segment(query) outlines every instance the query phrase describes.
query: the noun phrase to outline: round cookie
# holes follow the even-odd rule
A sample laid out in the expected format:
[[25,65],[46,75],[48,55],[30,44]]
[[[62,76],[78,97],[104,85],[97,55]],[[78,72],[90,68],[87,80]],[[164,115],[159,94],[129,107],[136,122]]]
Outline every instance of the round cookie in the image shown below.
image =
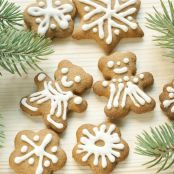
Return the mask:
[[91,170],[93,170],[93,173],[98,174],[109,174],[115,167],[119,162],[124,160],[128,155],[129,151],[129,147],[127,143],[121,138],[121,134],[119,130],[115,125],[108,122],[107,123],[103,123],[98,126],[96,126],[89,124],[82,125],[77,131],[76,135],[77,137],[77,143],[74,148],[73,151],[73,157],[80,165],[85,166],[90,166]]
[[27,130],[19,132],[16,137],[15,140],[15,149],[11,154],[9,159],[9,163],[12,169],[17,173],[22,174],[20,173],[31,174],[52,174],[53,171],[56,171],[60,169],[65,165],[66,161],[67,158],[65,153],[59,146],[59,138],[57,134],[52,131],[48,129],[44,129],[36,133],[36,132],[31,131]]
[[76,10],[75,6],[71,0],[39,0],[35,3],[30,5],[25,9],[24,14],[24,20],[28,28],[38,33],[38,34],[52,38],[63,38],[68,36],[72,34],[74,27],[73,17],[75,16]]
[[53,129],[57,132],[63,132],[67,126],[67,115],[69,111],[72,111],[80,113],[85,111],[87,107],[87,103],[86,100],[82,99],[81,95],[92,86],[93,80],[92,76],[87,73],[80,67],[71,63],[70,61],[64,60],[59,63],[58,68],[55,73],[55,80],[53,81],[49,76],[44,73],[40,73],[36,76],[34,80],[37,87],[37,92],[34,93],[26,97],[23,97],[20,103],[21,109],[28,114],[33,116],[37,116],[42,115],[47,126]]
[[99,61],[98,66],[103,75],[105,79],[104,81],[99,81],[94,84],[93,89],[96,94],[108,98],[108,102],[104,109],[106,114],[110,118],[108,119],[114,120],[122,118],[127,115],[129,111],[133,111],[139,114],[143,113],[148,112],[154,109],[155,105],[155,101],[149,96],[144,92],[144,89],[152,85],[154,80],[152,74],[148,72],[142,73],[136,75],[136,57],[134,53],[128,52],[123,53],[117,52],[109,56],[102,57]]

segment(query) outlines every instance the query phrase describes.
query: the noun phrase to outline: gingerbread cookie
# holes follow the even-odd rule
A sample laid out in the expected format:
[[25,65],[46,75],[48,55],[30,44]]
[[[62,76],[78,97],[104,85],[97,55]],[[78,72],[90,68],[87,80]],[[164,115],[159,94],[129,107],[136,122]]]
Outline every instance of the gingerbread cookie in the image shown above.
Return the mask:
[[59,147],[59,138],[57,134],[52,131],[48,129],[43,129],[45,130],[42,130],[37,133],[28,130],[19,132],[16,137],[15,140],[15,149],[12,153],[9,160],[9,163],[12,169],[13,169],[17,172],[15,173],[24,174],[52,174],[52,172],[60,169],[65,165],[66,161],[66,155],[64,151]]
[[134,111],[134,112],[139,114],[153,110],[155,106],[155,101],[144,92],[144,88],[148,87],[152,85],[154,80],[152,74],[147,72],[136,75],[136,55],[130,52],[123,53],[117,52],[109,56],[102,57],[99,61],[98,66],[104,77],[106,81],[99,81],[94,84],[93,89],[96,94],[100,96],[104,96],[109,99],[107,104],[105,108],[105,112],[108,117],[112,120],[120,118],[127,115],[130,110]]
[[136,37],[142,37],[144,34],[135,19],[140,7],[141,1],[139,0],[107,0],[103,1],[99,0],[74,0],[76,6],[81,18],[81,20],[79,28],[75,30],[73,34],[73,38],[78,39],[93,39],[108,53],[110,53],[115,47],[119,42],[121,38]]
[[77,131],[77,145],[74,147],[73,152],[73,156],[76,161],[80,164],[84,166],[89,166],[93,170],[95,174],[108,174],[114,169],[118,162],[123,161],[128,155],[129,151],[129,147],[127,143],[121,138],[121,134],[119,130],[114,124],[108,123],[104,123],[97,126],[96,126],[89,124],[82,125]]
[[163,89],[163,91],[160,96],[159,98],[160,98],[161,105],[160,105],[162,110],[163,110],[164,112],[170,119],[174,119],[174,79],[172,82],[165,85]]
[[63,38],[68,36],[72,34],[74,27],[73,17],[75,16],[76,10],[75,6],[71,0],[38,0],[37,2],[28,6],[24,12],[24,20],[27,26],[27,27],[41,35],[45,35],[45,36],[53,38],[55,37],[59,38]]
[[63,132],[67,125],[67,112],[70,111],[78,112],[79,113],[85,111],[87,107],[87,102],[79,96],[92,86],[93,81],[92,76],[85,72],[81,67],[77,66],[66,60],[59,62],[57,71],[55,73],[55,81],[54,81],[44,73],[38,74],[35,78],[35,83],[37,87],[37,92],[32,94],[27,97],[22,98],[21,102],[20,102],[22,110],[27,113],[34,116],[43,115],[45,122],[48,127],[53,129],[58,132]]

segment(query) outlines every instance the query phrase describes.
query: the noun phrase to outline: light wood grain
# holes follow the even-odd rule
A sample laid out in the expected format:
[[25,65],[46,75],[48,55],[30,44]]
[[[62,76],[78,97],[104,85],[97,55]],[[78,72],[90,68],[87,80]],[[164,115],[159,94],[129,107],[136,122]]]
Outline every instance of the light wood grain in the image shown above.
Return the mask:
[[[153,73],[155,80],[155,85],[147,92],[156,100],[157,105],[154,111],[146,114],[138,115],[131,113],[123,120],[118,123],[124,138],[129,144],[130,148],[130,154],[128,159],[118,165],[113,173],[116,174],[151,174],[155,173],[155,169],[146,170],[141,164],[147,160],[147,158],[137,156],[134,152],[136,138],[137,134],[140,134],[145,128],[147,131],[150,126],[155,126],[169,121],[160,110],[158,98],[164,84],[172,80],[174,65],[171,59],[162,56],[166,51],[157,47],[156,47],[152,41],[153,32],[145,27],[145,15],[147,12],[152,13],[153,11],[152,7],[154,4],[158,8],[160,7],[159,0],[142,0],[142,7],[138,16],[138,21],[142,27],[145,33],[145,37],[142,39],[126,39],[121,41],[119,45],[115,50],[121,51],[125,51],[129,50],[137,54],[138,59],[137,64],[138,72],[148,71]],[[37,72],[30,71],[28,75],[24,75],[21,79],[20,77],[11,75],[5,72],[1,78],[0,83],[0,110],[4,118],[6,141],[5,146],[0,152],[0,174],[15,174],[9,167],[8,162],[9,155],[13,148],[13,143],[16,133],[24,129],[39,130],[45,127],[41,118],[32,119],[28,117],[21,112],[19,106],[19,102],[22,96],[29,94],[34,91],[35,87],[33,82],[33,78]],[[55,53],[49,56],[48,60],[44,61],[39,65],[52,77],[58,63],[61,59],[68,59],[75,63],[80,65],[93,75],[95,81],[103,78],[97,67],[97,63],[99,58],[105,54],[94,41],[76,41],[71,38],[54,41],[53,45]],[[103,109],[107,101],[98,97],[91,91],[91,92],[85,95],[85,97],[89,104],[88,110],[82,114],[73,113],[69,119],[67,129],[61,137],[61,144],[67,153],[68,159],[66,166],[58,173],[65,174],[77,174],[92,173],[88,168],[79,166],[72,158],[71,153],[73,146],[76,142],[75,132],[80,125],[86,123],[92,123],[97,124],[103,122],[106,118]],[[34,2],[33,0],[12,0],[20,5],[23,10],[29,3]],[[162,174],[170,174],[174,173],[172,168]]]

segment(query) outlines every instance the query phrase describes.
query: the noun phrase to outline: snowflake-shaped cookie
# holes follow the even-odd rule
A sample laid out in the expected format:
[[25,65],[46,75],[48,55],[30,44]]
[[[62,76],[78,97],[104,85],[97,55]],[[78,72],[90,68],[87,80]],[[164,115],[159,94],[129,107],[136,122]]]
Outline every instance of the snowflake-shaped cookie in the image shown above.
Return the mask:
[[59,147],[59,138],[57,134],[52,131],[48,129],[43,129],[45,130],[42,130],[37,133],[30,131],[22,131],[18,133],[15,139],[15,149],[11,155],[10,158],[10,164],[11,168],[15,170],[17,173],[34,174],[52,174],[52,172],[57,170],[61,168],[65,165],[66,159],[66,155],[64,151]]
[[127,157],[129,149],[128,145],[127,144],[121,137],[120,131],[119,130],[114,124],[108,123],[103,123],[102,125],[96,126],[89,124],[83,125],[78,129],[77,134],[77,145],[74,147],[73,152],[73,156],[77,162],[78,162],[83,165],[88,165],[95,171],[93,172],[99,171],[101,171],[97,173],[110,173],[118,162],[123,160]]
[[70,62],[65,60],[59,63],[58,68],[55,74],[55,81],[54,81],[44,73],[38,74],[35,78],[35,82],[37,86],[37,92],[32,94],[27,97],[22,98],[21,103],[21,109],[31,115],[43,115],[46,125],[51,128],[58,132],[63,132],[67,125],[67,115],[68,111],[81,112],[85,111],[87,107],[87,102],[80,97],[80,96],[83,92],[91,87],[93,82],[92,77],[88,74],[81,68],[78,66],[74,65]]
[[118,43],[121,38],[128,37],[141,37],[143,36],[143,32],[135,20],[136,15],[140,7],[140,0],[84,0],[75,0],[76,5],[79,13],[81,17],[81,24],[78,30],[77,30],[73,33],[73,37],[77,39],[89,39],[91,38],[96,40],[107,53],[111,52]]
[[170,119],[174,119],[174,80],[170,83],[165,85],[163,89],[163,91],[160,96],[159,99],[160,97],[161,104],[161,108],[164,112]]
[[100,96],[104,96],[108,98],[108,102],[105,108],[105,112],[108,117],[112,120],[120,118],[127,115],[129,112],[131,110],[138,114],[150,111],[154,109],[155,105],[155,101],[149,96],[145,93],[143,89],[152,85],[153,83],[153,78],[152,74],[147,72],[135,75],[136,71],[136,56],[132,53],[128,52],[126,53],[122,53],[116,52],[115,54],[101,58],[99,61],[99,70],[104,74],[105,81],[99,81],[94,84],[93,88],[95,93]]
[[24,15],[24,19],[28,27],[35,31],[39,34],[41,35],[45,35],[51,37],[65,37],[71,34],[73,30],[73,23],[72,18],[74,17],[75,13],[75,8],[71,0],[40,0],[36,3],[31,5],[25,10]]

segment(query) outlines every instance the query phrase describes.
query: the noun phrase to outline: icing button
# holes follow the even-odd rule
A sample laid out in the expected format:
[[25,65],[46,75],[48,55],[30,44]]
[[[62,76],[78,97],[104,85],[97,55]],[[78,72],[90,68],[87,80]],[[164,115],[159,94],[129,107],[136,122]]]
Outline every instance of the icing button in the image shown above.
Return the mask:
[[41,1],[38,3],[39,7],[44,7],[45,6],[45,2]]
[[55,0],[55,5],[57,6],[61,5],[61,1],[57,0],[56,2]]
[[124,78],[122,78],[126,81],[129,81],[129,77],[128,76],[124,76]]
[[141,74],[139,75],[140,79],[144,79],[144,74]]
[[56,30],[56,25],[55,24],[51,24],[50,27],[50,28],[54,30],[55,28]]
[[103,81],[102,84],[103,87],[107,87],[108,86],[108,82],[107,81]]

